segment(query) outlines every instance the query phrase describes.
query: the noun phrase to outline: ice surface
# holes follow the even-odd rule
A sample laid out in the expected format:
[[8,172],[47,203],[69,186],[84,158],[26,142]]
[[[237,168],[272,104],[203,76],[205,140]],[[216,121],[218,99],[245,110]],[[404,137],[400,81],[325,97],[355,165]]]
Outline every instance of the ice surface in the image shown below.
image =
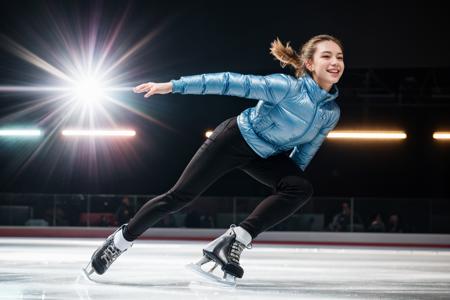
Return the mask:
[[231,299],[434,299],[450,299],[450,250],[384,249],[324,247],[275,246],[257,244],[250,250],[244,250],[240,261],[245,271],[243,279],[239,280],[235,288],[217,286],[207,283],[185,268],[186,264],[200,260],[202,248],[207,242],[173,242],[139,241],[118,259],[104,275],[96,277],[96,282],[90,282],[81,275],[81,267],[87,264],[92,253],[102,241],[98,239],[24,238],[0,238],[0,299],[159,299],[212,299],[216,300]]

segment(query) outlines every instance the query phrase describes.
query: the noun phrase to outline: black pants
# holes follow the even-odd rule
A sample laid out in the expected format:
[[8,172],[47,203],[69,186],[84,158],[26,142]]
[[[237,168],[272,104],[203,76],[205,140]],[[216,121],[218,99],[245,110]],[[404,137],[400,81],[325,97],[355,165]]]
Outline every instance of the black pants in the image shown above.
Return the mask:
[[277,224],[291,215],[307,202],[312,195],[313,190],[311,184],[303,177],[303,173],[288,156],[285,152],[265,159],[256,154],[242,137],[237,124],[237,117],[232,117],[219,124],[210,137],[202,144],[189,163],[174,186],[167,192],[149,200],[136,214],[129,222],[124,234],[125,238],[131,241],[135,239],[166,215],[178,211],[201,195],[209,186],[226,173],[237,168],[245,172],[260,182],[272,188],[272,194],[265,198],[245,220],[239,224],[250,233],[253,238],[262,232]]

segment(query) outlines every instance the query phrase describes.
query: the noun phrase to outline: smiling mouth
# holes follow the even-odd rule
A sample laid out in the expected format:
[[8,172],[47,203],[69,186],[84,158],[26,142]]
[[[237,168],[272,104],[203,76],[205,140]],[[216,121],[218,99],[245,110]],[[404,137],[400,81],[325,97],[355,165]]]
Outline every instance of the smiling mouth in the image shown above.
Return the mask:
[[333,71],[335,72],[331,71],[326,71],[333,77],[339,77],[340,75],[340,71]]

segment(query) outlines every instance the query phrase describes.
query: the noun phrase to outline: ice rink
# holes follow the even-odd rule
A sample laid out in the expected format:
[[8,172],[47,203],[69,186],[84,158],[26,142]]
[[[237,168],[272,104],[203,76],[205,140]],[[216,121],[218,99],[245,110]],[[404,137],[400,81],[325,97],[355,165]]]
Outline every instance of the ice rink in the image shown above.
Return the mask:
[[80,270],[89,260],[92,253],[103,240],[98,239],[26,238],[0,238],[0,299],[159,299],[290,299],[450,299],[450,250],[401,249],[387,248],[383,249],[328,247],[277,246],[257,244],[250,250],[245,250],[240,261],[245,271],[244,278],[234,287],[222,287],[207,283],[185,268],[186,264],[197,261],[201,256],[201,250],[206,242],[181,242],[139,241],[116,261],[105,275],[98,277],[97,282],[91,282],[82,277]]

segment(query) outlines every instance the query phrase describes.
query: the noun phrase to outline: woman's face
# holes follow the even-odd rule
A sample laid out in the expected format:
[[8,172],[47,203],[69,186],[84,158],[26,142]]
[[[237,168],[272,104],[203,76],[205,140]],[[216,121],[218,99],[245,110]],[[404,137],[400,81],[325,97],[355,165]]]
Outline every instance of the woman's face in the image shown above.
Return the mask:
[[331,41],[323,41],[316,44],[316,51],[313,57],[313,61],[309,60],[306,64],[306,67],[311,71],[313,79],[317,82],[322,89],[329,91],[334,83],[337,83],[342,75],[344,70],[344,60],[342,51],[340,47],[335,42]]

